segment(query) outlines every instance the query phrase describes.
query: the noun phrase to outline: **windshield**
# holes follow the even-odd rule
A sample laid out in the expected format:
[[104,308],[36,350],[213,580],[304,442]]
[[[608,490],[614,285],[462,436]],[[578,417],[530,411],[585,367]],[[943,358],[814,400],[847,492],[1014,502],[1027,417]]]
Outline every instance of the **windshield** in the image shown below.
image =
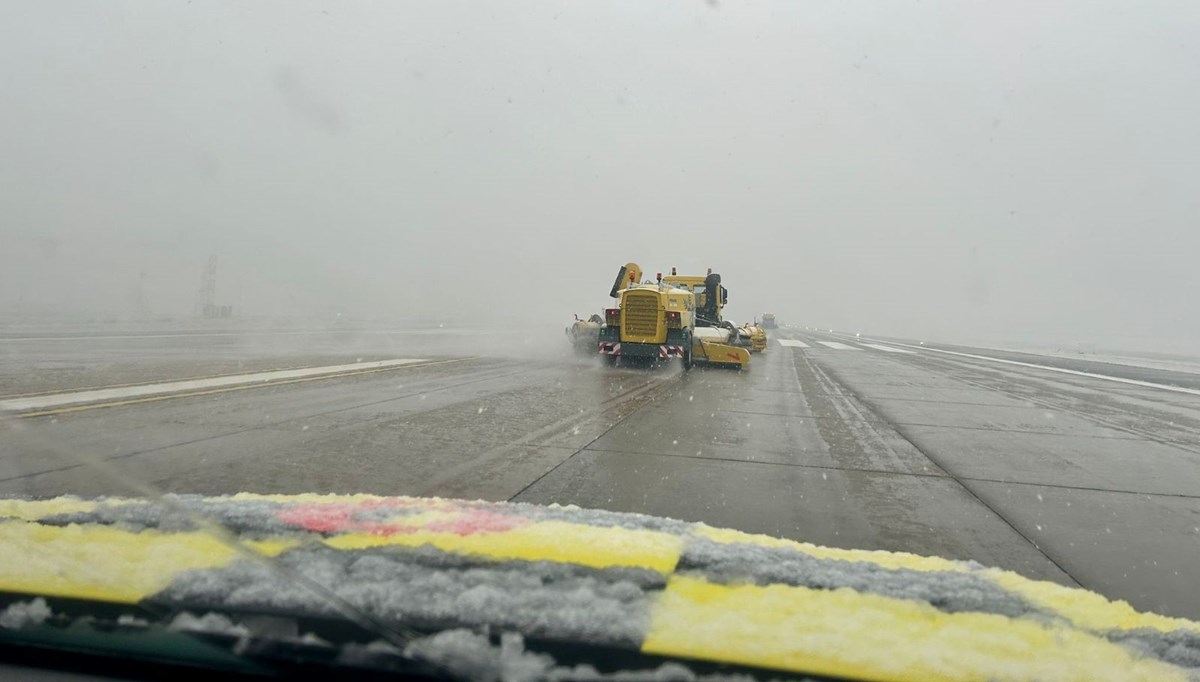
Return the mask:
[[[332,646],[347,666],[386,652],[430,675],[487,679],[493,668],[454,667],[476,649],[501,655],[500,636],[520,637],[540,676],[603,659],[563,642],[647,655],[636,667],[732,665],[798,674],[901,679],[868,663],[812,663],[824,646],[768,653],[699,625],[721,621],[703,603],[757,615],[795,597],[880,599],[900,610],[918,602],[949,624],[994,632],[984,615],[1014,625],[1069,623],[1126,657],[1200,670],[1200,441],[1200,324],[1195,311],[1200,98],[1200,6],[1178,2],[514,2],[120,2],[15,2],[0,34],[0,626],[51,623],[62,633],[81,615],[211,636],[198,660],[264,664],[243,636]],[[838,604],[803,602],[764,629],[766,641],[805,642],[791,616],[804,611],[829,627]],[[878,647],[947,653],[979,648],[902,628]],[[1076,587],[1112,618],[1063,614]],[[914,666],[916,679],[971,677]],[[1062,636],[1036,650],[1076,651]],[[1009,651],[995,660],[1041,660]]]

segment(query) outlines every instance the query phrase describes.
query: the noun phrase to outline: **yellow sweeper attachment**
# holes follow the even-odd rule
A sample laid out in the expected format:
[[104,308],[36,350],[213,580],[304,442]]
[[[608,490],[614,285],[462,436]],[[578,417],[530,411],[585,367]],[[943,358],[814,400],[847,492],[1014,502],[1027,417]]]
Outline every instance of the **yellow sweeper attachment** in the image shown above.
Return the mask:
[[696,327],[694,331],[692,354],[693,361],[706,363],[736,366],[740,368],[748,365],[750,361],[750,353],[747,348],[730,344],[733,332],[725,328],[715,327]]

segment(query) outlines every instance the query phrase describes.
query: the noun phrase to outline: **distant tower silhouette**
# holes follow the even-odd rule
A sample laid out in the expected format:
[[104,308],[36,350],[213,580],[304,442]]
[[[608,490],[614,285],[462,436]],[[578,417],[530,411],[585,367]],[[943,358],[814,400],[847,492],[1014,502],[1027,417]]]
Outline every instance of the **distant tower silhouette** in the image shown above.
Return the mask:
[[202,272],[196,315],[202,317],[207,318],[216,317],[215,305],[216,275],[218,259],[216,254],[211,254]]

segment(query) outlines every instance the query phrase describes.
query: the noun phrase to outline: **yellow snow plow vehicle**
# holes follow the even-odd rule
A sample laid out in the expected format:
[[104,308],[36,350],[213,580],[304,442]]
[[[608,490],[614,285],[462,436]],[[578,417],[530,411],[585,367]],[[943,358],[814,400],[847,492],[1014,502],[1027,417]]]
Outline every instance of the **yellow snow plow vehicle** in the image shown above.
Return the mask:
[[581,319],[576,314],[574,323],[565,329],[565,334],[575,350],[579,352],[593,353],[596,351],[599,332],[604,320],[599,314],[594,314],[587,319]]
[[743,367],[750,363],[749,344],[732,324],[721,321],[721,309],[727,299],[727,291],[721,284],[720,274],[710,273],[701,277],[681,276],[673,272],[665,278],[659,273],[654,281],[641,281],[642,269],[635,263],[628,263],[620,269],[609,296],[618,300],[618,307],[605,310],[605,323],[599,334],[599,352],[615,364],[621,357],[653,361],[679,357],[686,369],[697,362]]
[[756,322],[742,325],[739,329],[739,333],[745,338],[749,339],[751,351],[756,353],[765,351],[767,347],[767,336],[764,328]]

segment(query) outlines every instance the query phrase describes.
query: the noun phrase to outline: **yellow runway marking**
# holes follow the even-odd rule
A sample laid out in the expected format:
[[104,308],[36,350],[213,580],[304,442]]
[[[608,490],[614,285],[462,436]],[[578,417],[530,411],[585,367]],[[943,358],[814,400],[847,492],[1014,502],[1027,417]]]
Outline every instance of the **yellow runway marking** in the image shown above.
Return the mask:
[[421,526],[442,516],[430,513],[423,517],[410,517],[397,520],[398,529],[405,523],[412,523],[413,532],[382,536],[357,533],[341,534],[325,539],[324,544],[337,549],[350,550],[392,546],[417,547],[431,545],[443,551],[466,555],[478,555],[504,560],[547,561],[601,568],[616,566],[646,568],[665,575],[674,569],[682,552],[683,541],[680,537],[657,531],[627,529],[616,527],[597,527],[558,521],[544,521],[500,532],[462,535],[457,533],[421,530]]

